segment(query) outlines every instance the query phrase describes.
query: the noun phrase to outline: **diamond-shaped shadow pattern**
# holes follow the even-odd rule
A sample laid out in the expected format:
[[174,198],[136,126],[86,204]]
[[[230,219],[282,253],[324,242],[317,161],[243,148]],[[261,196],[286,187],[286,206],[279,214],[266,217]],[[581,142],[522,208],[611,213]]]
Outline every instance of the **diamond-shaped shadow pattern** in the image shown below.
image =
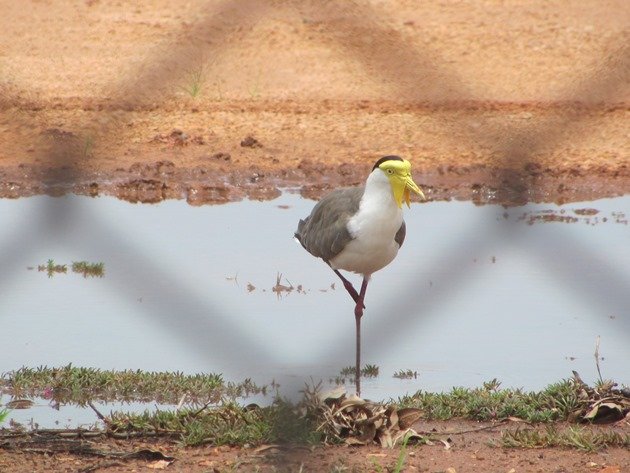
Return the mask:
[[[452,108],[470,98],[465,77],[439,59],[437,52],[419,51],[408,45],[401,33],[391,27],[371,3],[338,1],[316,2],[263,2],[247,0],[227,0],[218,4],[210,3],[208,11],[213,12],[192,26],[199,41],[184,46],[175,40],[170,48],[163,46],[140,67],[111,86],[115,94],[108,109],[102,111],[105,125],[98,130],[98,141],[105,145],[116,140],[123,126],[116,118],[116,108],[130,106],[144,106],[159,102],[164,86],[180,79],[177,71],[186,70],[187,60],[200,52],[210,57],[229,45],[232,32],[249,28],[278,8],[293,8],[307,15],[314,15],[321,19],[329,41],[334,42],[348,58],[363,65],[370,73],[388,85],[394,93],[409,101],[423,101]],[[509,170],[535,161],[534,155],[552,150],[563,140],[572,140],[574,125],[583,120],[593,120],[592,110],[605,110],[607,104],[630,80],[630,46],[622,40],[616,55],[610,57],[599,67],[576,65],[573,77],[567,77],[566,100],[581,104],[531,125],[499,130],[490,122],[474,129],[459,121],[443,122],[455,140],[483,143],[502,156],[504,169]],[[147,254],[143,248],[130,246],[115,228],[106,227],[95,214],[92,223],[96,231],[109,235],[108,244],[112,250],[140,254],[142,264],[128,273],[125,280],[114,281],[121,298],[134,298],[128,289],[135,278],[151,277],[172,289],[175,298],[163,307],[151,307],[153,320],[158,321],[175,336],[199,347],[209,357],[239,356],[251,361],[252,371],[259,365],[279,362],[269,345],[251,337],[246,337],[229,321],[240,316],[236,313],[224,313],[220,326],[212,326],[203,314],[218,312],[218,307],[199,299],[167,271],[155,264],[154,255]],[[0,276],[0,287],[7,288],[16,267],[17,256],[34,251],[35,235],[46,234],[53,235],[77,217],[71,208],[52,206],[32,215],[24,215],[20,226],[12,229],[1,252],[1,260],[4,270]],[[594,269],[607,280],[607,295],[593,293],[590,286],[565,287],[587,303],[604,305],[612,312],[627,312],[626,296],[628,281],[607,261],[602,261],[597,253],[575,241],[565,241],[584,262],[584,267]],[[449,285],[453,294],[457,293],[467,277],[466,270],[454,271],[461,255],[476,253],[490,241],[504,240],[505,244],[518,245],[519,233],[514,227],[503,235],[488,235],[472,244],[466,239],[471,229],[461,228],[459,241],[442,254],[435,256],[429,268],[424,263],[423,272],[440,274],[457,273],[457,278],[437,283]],[[403,330],[409,313],[417,313],[429,308],[435,312],[444,301],[410,283],[402,288],[391,305],[392,319],[376,322],[379,332],[386,332],[392,336]],[[53,182],[70,182],[82,179],[82,170],[72,165],[77,150],[65,140],[51,140],[37,145],[46,151],[45,157],[60,175],[50,176]],[[2,98],[3,113],[28,127],[30,113],[12,108],[15,98],[4,94]],[[544,253],[531,255],[532,259],[561,281],[566,276],[564,267],[547,267],[548,259]],[[348,352],[336,342],[324,350],[329,358],[343,359]],[[526,202],[531,189],[524,185],[515,190],[514,203]],[[372,339],[370,347],[376,354],[387,347]],[[623,332],[630,333],[629,319],[624,319]],[[284,240],[288,236],[283,234],[277,237]],[[509,184],[509,178],[499,180]]]

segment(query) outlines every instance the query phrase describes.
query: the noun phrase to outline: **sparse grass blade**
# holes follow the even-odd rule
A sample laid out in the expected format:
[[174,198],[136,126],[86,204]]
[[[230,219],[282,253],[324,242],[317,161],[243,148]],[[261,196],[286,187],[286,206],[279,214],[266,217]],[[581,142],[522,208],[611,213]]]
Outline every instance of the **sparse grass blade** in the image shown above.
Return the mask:
[[206,77],[207,73],[206,68],[202,63],[188,71],[185,77],[186,83],[179,88],[194,99],[201,95],[202,90],[204,87],[206,81]]
[[406,451],[408,443],[410,436],[406,434],[402,442],[398,457],[397,456],[397,461],[392,471],[394,473],[399,473],[403,471],[404,464],[406,460],[407,455]]

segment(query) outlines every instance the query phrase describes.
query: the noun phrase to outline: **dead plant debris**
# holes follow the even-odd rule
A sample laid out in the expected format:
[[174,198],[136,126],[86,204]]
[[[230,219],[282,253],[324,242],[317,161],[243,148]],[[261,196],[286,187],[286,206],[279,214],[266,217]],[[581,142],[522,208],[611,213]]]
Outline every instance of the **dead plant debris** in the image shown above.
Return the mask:
[[322,433],[324,443],[336,443],[343,442],[349,445],[365,445],[377,443],[384,447],[390,447],[402,443],[403,439],[419,442],[427,442],[426,438],[418,433],[410,427],[422,417],[422,410],[414,408],[398,408],[392,405],[386,405],[372,402],[362,399],[355,395],[348,396],[343,388],[321,394],[318,389],[311,389],[307,388],[304,392],[305,396],[304,401],[306,411],[318,419],[317,431]]

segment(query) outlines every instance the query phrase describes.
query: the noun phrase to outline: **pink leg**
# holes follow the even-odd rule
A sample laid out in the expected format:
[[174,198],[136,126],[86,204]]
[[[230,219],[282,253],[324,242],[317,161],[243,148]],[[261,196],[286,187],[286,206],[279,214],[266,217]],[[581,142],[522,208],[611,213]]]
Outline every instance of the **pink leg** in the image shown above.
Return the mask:
[[368,283],[368,278],[364,277],[359,295],[356,301],[355,312],[356,334],[356,354],[355,377],[356,396],[360,396],[361,360],[361,320],[363,313],[365,307],[363,303]]
[[[338,276],[341,280],[345,288],[355,303],[357,303],[359,299],[359,295],[350,281],[347,280],[338,270],[334,269],[333,270]],[[365,308],[365,304],[362,304],[362,307]]]

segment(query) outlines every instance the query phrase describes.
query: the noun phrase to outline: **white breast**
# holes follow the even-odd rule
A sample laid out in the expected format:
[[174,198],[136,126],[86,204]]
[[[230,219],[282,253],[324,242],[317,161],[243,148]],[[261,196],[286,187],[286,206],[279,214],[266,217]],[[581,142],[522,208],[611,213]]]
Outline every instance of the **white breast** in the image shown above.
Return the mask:
[[346,270],[368,276],[386,266],[396,257],[399,247],[394,239],[403,221],[402,212],[395,202],[389,180],[380,169],[376,169],[368,178],[365,191],[361,201],[359,211],[348,221],[348,229],[354,239],[350,241],[343,251],[330,261],[333,268]]

